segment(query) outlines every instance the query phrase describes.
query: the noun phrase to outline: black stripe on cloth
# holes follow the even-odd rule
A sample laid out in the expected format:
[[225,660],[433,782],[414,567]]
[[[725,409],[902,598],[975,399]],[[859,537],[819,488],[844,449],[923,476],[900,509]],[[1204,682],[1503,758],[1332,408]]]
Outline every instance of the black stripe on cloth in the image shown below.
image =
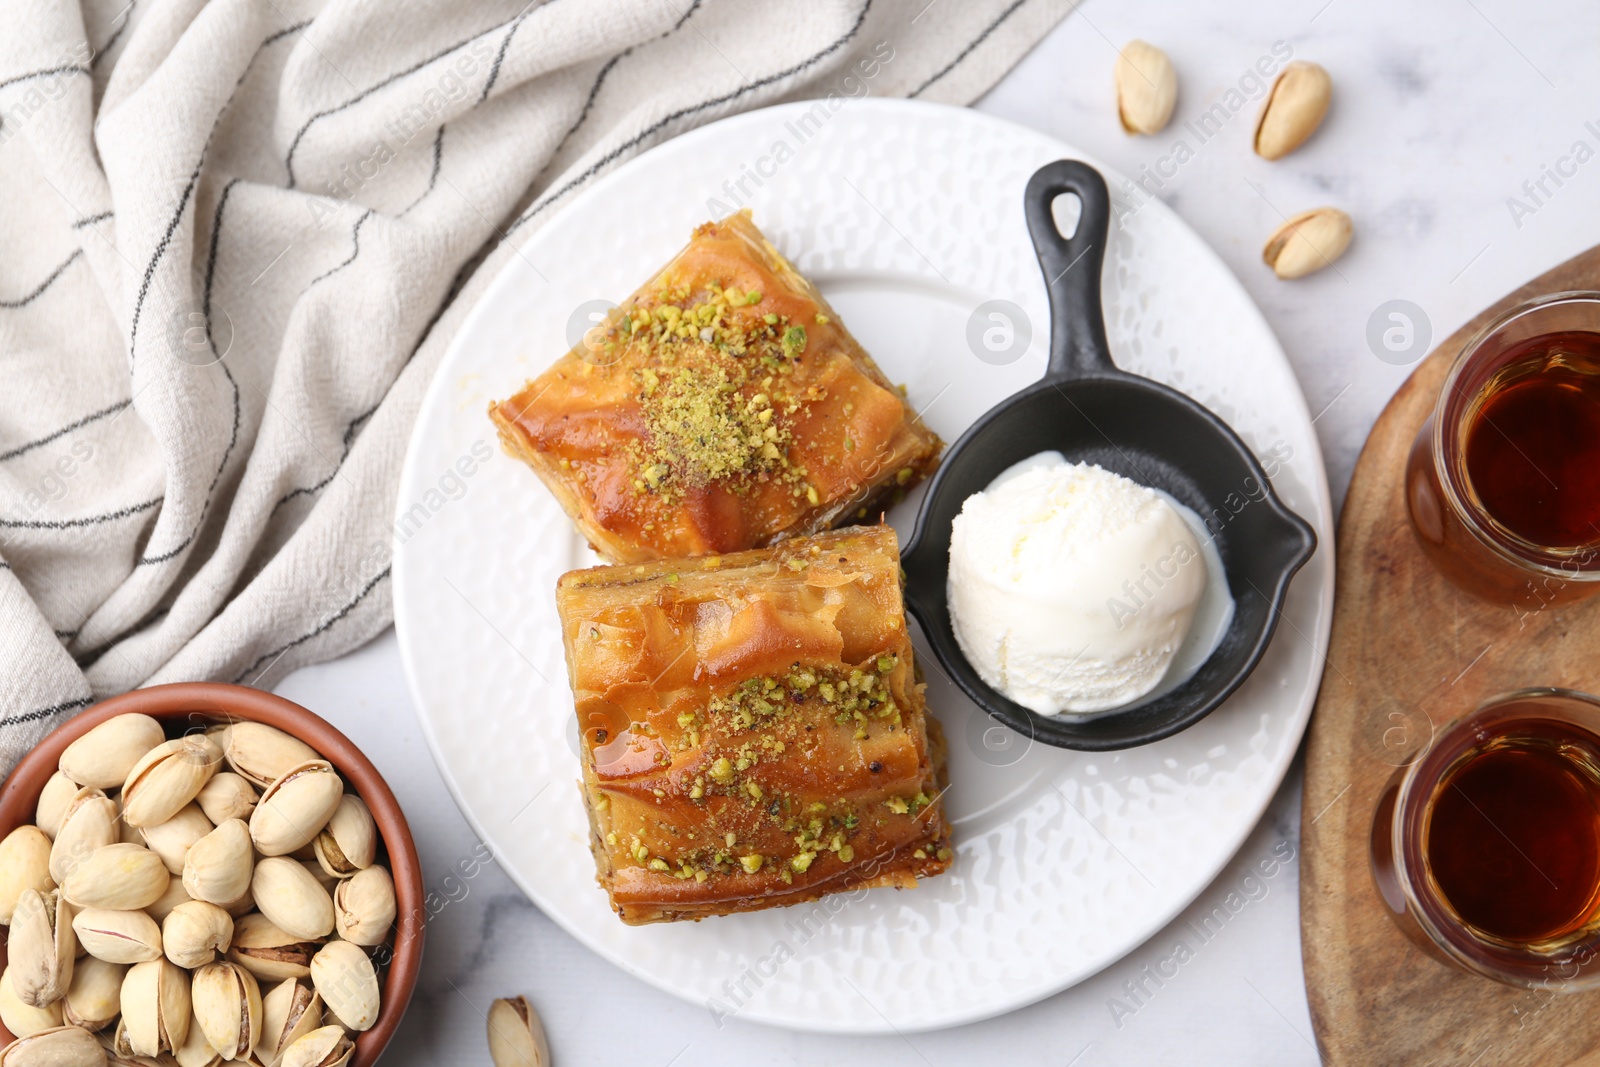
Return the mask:
[[363,424],[374,414],[382,404],[382,400],[358,415],[348,423],[343,436],[341,457],[327,476],[311,486],[293,489],[278,500],[272,510],[273,515],[283,506],[297,497],[312,495],[324,488],[333,481],[349,455],[359,428]]
[[133,10],[138,0],[129,0],[121,15],[120,23],[106,41],[91,59],[90,63],[91,67],[97,67],[102,59],[116,45],[130,25]]
[[0,90],[15,84],[34,79],[66,74],[79,75],[88,75],[92,72],[88,66],[80,64],[68,64],[34,71],[0,80]]
[[132,403],[131,399],[122,401],[83,417],[70,424],[44,436],[0,454],[0,462],[10,460],[56,440],[102,418],[116,414],[128,408]]
[[369,207],[358,219],[353,228],[352,233],[353,248],[348,258],[344,261],[313,279],[306,287],[307,290],[318,283],[352,264],[360,254],[361,248],[359,238],[360,231],[365,222],[376,213]]
[[86,707],[93,703],[93,698],[86,697],[63,702],[52,706],[9,717],[0,721],[0,727],[16,725],[41,720],[62,712]]
[[1028,0],[1015,0],[1012,4],[1008,7],[973,40],[948,64],[929,78],[908,95],[908,98],[915,98],[932,85],[946,76],[983,42],[1004,22]]
[[675,31],[681,28],[699,8],[704,0],[693,0],[693,1],[674,25],[672,29]]
[[109,210],[101,213],[77,220],[71,224],[71,228],[76,230],[91,226],[113,217],[114,212]]
[[437,130],[432,149],[432,164],[429,178],[425,189],[405,208],[395,217],[403,217],[420,204],[422,200],[432,193],[436,186],[442,168],[442,142],[445,126],[441,125]]
[[565,185],[532,207],[508,227],[501,236],[505,239],[552,204],[584,183],[666,126],[681,119],[729,102],[754,91],[804,71],[845,46],[860,31],[874,0],[865,1],[853,26],[835,41],[798,64],[750,82],[733,91],[692,106],[676,109],[609,151]]
[[369,581],[357,595],[337,612],[325,620],[313,630],[296,638],[261,656],[234,679],[234,684],[239,684],[264,663],[269,666],[285,653],[324,633],[344,618],[362,602],[382,580],[390,576],[392,565],[386,567]]
[[51,274],[32,291],[24,296],[13,300],[0,300],[0,309],[18,309],[25,306],[40,296],[75,262],[84,255],[81,247],[53,270]]
[[129,345],[130,364],[135,357],[138,327],[157,265],[165,253],[194,193],[212,141],[239,88],[248,76],[257,58],[267,46],[286,37],[310,24],[310,19],[270,34],[256,48],[227,98],[217,112],[197,162],[187,181],[179,203],[146,269],[138,292],[130,326]]
[[537,0],[532,0],[512,22],[497,51],[478,101],[480,103],[486,100],[497,81],[501,67],[514,35],[537,4]]
[[37,529],[48,529],[57,530],[90,526],[118,520],[148,511],[162,504],[164,497],[156,498],[100,515],[68,520],[20,520],[0,518],[0,528]]

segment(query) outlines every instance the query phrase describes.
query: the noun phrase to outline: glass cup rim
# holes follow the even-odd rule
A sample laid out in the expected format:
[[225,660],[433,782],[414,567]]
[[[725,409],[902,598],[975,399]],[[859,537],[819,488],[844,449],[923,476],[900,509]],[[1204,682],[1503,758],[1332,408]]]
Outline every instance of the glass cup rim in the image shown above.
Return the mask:
[[[1390,853],[1398,886],[1408,911],[1432,944],[1457,964],[1486,977],[1526,985],[1522,978],[1466,953],[1439,927],[1437,913],[1443,905],[1443,896],[1426,867],[1413,871],[1408,846],[1408,817],[1416,803],[1414,796],[1425,765],[1453,738],[1496,711],[1524,701],[1555,698],[1585,705],[1596,713],[1596,721],[1589,731],[1600,743],[1600,696],[1569,688],[1545,686],[1523,688],[1504,692],[1481,701],[1472,711],[1444,726],[1404,769],[1395,795],[1390,828]],[[1560,965],[1561,956],[1546,957],[1534,951],[1498,944],[1476,932],[1463,920],[1453,918],[1449,924],[1486,949],[1531,965]],[[1593,930],[1582,938],[1562,947],[1562,953],[1584,945],[1600,951],[1600,930]],[[1455,760],[1427,777],[1428,788],[1436,787]],[[1589,988],[1600,980],[1598,972],[1577,988]],[[1429,886],[1429,900],[1418,893],[1418,885]],[[1560,979],[1555,984],[1568,984],[1572,979]]]
[[[1600,308],[1600,290],[1568,290],[1532,298],[1502,312],[1476,331],[1464,344],[1454,360],[1433,406],[1431,451],[1436,479],[1452,511],[1480,544],[1514,568],[1577,583],[1600,582],[1600,571],[1572,570],[1562,565],[1582,551],[1593,552],[1600,539],[1566,550],[1554,550],[1525,539],[1499,522],[1472,498],[1446,460],[1448,434],[1457,428],[1447,427],[1446,410],[1465,371],[1491,337],[1519,318],[1563,304],[1593,304]],[[1540,558],[1553,556],[1561,562],[1551,564]]]

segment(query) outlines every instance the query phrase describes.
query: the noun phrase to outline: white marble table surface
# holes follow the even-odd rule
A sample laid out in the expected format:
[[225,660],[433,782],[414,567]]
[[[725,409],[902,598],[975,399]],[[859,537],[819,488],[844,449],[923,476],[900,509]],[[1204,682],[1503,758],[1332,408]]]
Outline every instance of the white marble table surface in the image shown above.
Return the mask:
[[[1279,0],[1275,4],[1180,0],[1089,0],[977,106],[984,111],[1054,134],[1131,174],[1160,167],[1182,138],[1195,151],[1156,192],[1218,250],[1260,305],[1288,351],[1314,413],[1337,502],[1375,415],[1409,370],[1376,356],[1366,341],[1368,319],[1387,300],[1406,299],[1423,309],[1436,341],[1513,287],[1600,240],[1600,119],[1599,8],[1584,0]],[[1298,763],[1238,858],[1173,926],[1095,978],[1034,1006],[988,1022],[910,1037],[842,1038],[784,1032],[734,1020],[719,1028],[707,1010],[656,991],[589,953],[547,919],[492,864],[466,879],[457,865],[473,856],[476,841],[447,793],[422,738],[391,632],[352,656],[290,676],[278,690],[331,718],[364,747],[394,786],[418,837],[428,890],[450,901],[430,924],[424,977],[386,1064],[487,1064],[482,1013],[494,997],[526,992],[545,1019],[561,1064],[905,1065],[1182,1063],[1315,1064],[1301,963],[1294,865],[1267,882],[1245,882],[1248,869],[1275,849],[1298,848],[1300,770]],[[1325,127],[1300,151],[1277,164],[1260,161],[1247,149],[1257,104],[1248,104],[1203,145],[1183,126],[1219,100],[1277,40],[1330,69],[1336,100]],[[1166,48],[1180,72],[1181,96],[1173,126],[1154,138],[1127,138],[1115,123],[1110,74],[1116,46],[1137,36]],[[1259,263],[1260,244],[1285,214],[1324,204],[1340,205],[1355,218],[1356,239],[1339,267],[1293,284],[1278,281]],[[1208,911],[1234,891],[1250,901],[1173,979],[1132,999],[1125,987],[1178,940],[1191,915]],[[1134,1011],[1113,1016],[1113,997]]]

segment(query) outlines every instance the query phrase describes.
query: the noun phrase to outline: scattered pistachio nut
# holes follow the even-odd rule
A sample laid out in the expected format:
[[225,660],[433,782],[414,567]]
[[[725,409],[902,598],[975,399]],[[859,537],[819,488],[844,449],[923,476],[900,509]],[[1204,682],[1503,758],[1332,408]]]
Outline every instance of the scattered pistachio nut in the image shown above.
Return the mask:
[[315,840],[316,857],[325,872],[336,878],[349,878],[359,870],[372,866],[376,856],[377,834],[375,823],[368,807],[361,798],[353,794],[344,794],[330,819]]
[[202,901],[192,901],[179,905],[169,913],[162,925],[161,938],[164,954],[174,964],[191,970],[211,963],[219,953],[225,953],[230,946],[234,930],[234,920],[225,910],[214,904]]
[[343,781],[330,762],[320,759],[312,759],[292,768],[270,785],[262,795],[249,821],[251,836],[257,851],[268,857],[288,855],[314,841],[337,809],[343,795]]
[[15,1041],[0,1051],[0,1067],[103,1067],[106,1063],[105,1052],[92,1033],[74,1026],[60,1026],[40,1031]]
[[19,900],[24,892],[31,889],[43,893],[56,887],[50,874],[49,863],[52,845],[50,838],[37,826],[25,824],[16,828],[0,842],[0,925],[9,925]]
[[340,937],[356,945],[374,947],[384,942],[396,919],[397,907],[394,883],[388,870],[380,865],[374,865],[339,883],[334,891],[336,929]]
[[300,862],[286,857],[266,857],[256,864],[251,889],[258,911],[280,929],[303,940],[319,939],[328,936],[335,928],[335,911],[330,894]]
[[322,1001],[309,980],[304,978],[289,978],[277,983],[262,996],[262,1030],[257,1052],[261,1060],[268,1065],[275,1064],[287,1048],[300,1038],[322,1026]]
[[179,905],[193,899],[184,888],[181,877],[170,876],[166,890],[159,899],[144,909],[147,914],[158,923],[164,922],[171,911]]
[[1353,234],[1353,225],[1349,214],[1332,207],[1322,207],[1297,214],[1284,222],[1269,239],[1263,249],[1263,258],[1280,279],[1296,279],[1330,265],[1346,251]]
[[36,811],[36,823],[43,832],[53,840],[56,836],[68,806],[79,791],[80,786],[58,770],[47,781],[41,792]]
[[551,1062],[547,1039],[541,1020],[525,996],[498,999],[493,1002],[487,1016],[489,1052],[495,1067],[549,1067]]
[[329,1025],[312,1031],[296,1040],[286,1048],[279,1062],[279,1067],[344,1067],[349,1063],[354,1051],[353,1041],[341,1026]]
[[214,829],[213,825],[197,804],[191,803],[183,808],[170,819],[162,823],[139,830],[144,845],[161,857],[170,873],[181,875],[184,868],[184,860],[190,848]]
[[99,848],[118,842],[119,836],[116,802],[107,797],[104,792],[96,788],[82,788],[75,794],[64,812],[52,846],[49,864],[50,875],[57,885],[63,884],[74,867]]
[[197,802],[208,819],[216,826],[233,818],[248,821],[258,801],[258,795],[253,785],[241,775],[231,771],[224,771],[216,774],[206,784],[197,796]]
[[322,758],[309,745],[274,727],[258,722],[238,722],[209,734],[223,751],[228,763],[234,771],[263,790],[296,766]]
[[143,909],[158,900],[166,892],[170,875],[160,857],[142,846],[116,842],[97,849],[75,865],[61,886],[62,893],[74,906],[129,910]]
[[201,789],[217,771],[222,761],[222,752],[212,740],[202,734],[191,734],[161,744],[144,755],[131,770],[122,787],[123,818],[132,826],[143,828],[165,822],[196,798]]
[[188,1035],[192,1013],[189,974],[164,958],[133,965],[125,975],[120,996],[122,1016],[128,1048],[136,1055],[155,1057],[183,1046]]
[[12,969],[8,966],[0,974],[0,1022],[16,1037],[22,1037],[63,1025],[63,1002],[57,1002],[43,1008],[25,1004],[18,998],[12,985]]
[[109,1026],[120,1015],[120,988],[128,967],[124,965],[108,962],[91,955],[86,955],[76,960],[72,981],[62,1005],[64,1022],[91,1031],[100,1031]]
[[1328,72],[1318,64],[1304,61],[1295,61],[1287,65],[1276,80],[1263,105],[1254,136],[1255,152],[1268,160],[1277,160],[1293,151],[1312,135],[1324,119],[1331,99],[1332,85]]
[[163,951],[161,930],[150,916],[141,911],[86,908],[79,911],[72,919],[72,926],[78,941],[90,956],[108,963],[125,965],[149,962],[161,958]]
[[8,953],[14,992],[23,1003],[40,1008],[46,1007],[62,999],[70,986],[77,949],[69,906],[56,890],[45,894],[31,889],[24,892],[17,905],[8,939]]
[[246,1059],[255,1048],[261,1035],[262,1019],[262,1001],[256,978],[241,966],[228,962],[206,964],[194,973],[192,987],[193,1022],[200,1026],[209,1042],[226,1060]]
[[280,929],[259,913],[252,913],[236,920],[234,934],[227,958],[249,970],[260,979],[279,980],[294,978],[310,978],[310,961],[322,945],[321,940],[296,937]]
[[136,763],[148,752],[167,741],[161,724],[151,716],[135,713],[125,713],[110,718],[91,729],[66,747],[59,760],[59,771],[82,786],[111,789],[122,786]]
[[366,1031],[376,1020],[381,1002],[375,967],[363,949],[346,941],[333,941],[323,946],[311,960],[311,978],[315,988],[329,1011],[350,1031]]
[[214,830],[190,847],[185,859],[182,878],[183,888],[191,898],[225,906],[241,898],[249,891],[254,868],[254,854],[248,827],[242,820],[232,819],[218,825]]
[[1154,134],[1165,128],[1174,110],[1177,92],[1177,76],[1170,59],[1162,50],[1141,40],[1134,40],[1121,50],[1114,71],[1119,117],[1125,131],[1132,134]]

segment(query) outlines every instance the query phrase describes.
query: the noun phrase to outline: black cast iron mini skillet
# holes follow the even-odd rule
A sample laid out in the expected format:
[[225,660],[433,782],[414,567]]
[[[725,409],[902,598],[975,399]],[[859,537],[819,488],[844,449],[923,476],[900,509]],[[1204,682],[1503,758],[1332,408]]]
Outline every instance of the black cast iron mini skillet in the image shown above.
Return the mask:
[[[1047,286],[1052,320],[1048,368],[1042,379],[988,411],[949,449],[923,500],[914,535],[901,556],[907,579],[906,599],[945,671],[989,715],[1023,735],[1054,746],[1089,751],[1115,750],[1154,742],[1190,726],[1222,703],[1255,668],[1270,640],[1290,579],[1312,554],[1317,540],[1310,525],[1279,502],[1260,463],[1229,426],[1200,403],[1164,385],[1117,369],[1108,351],[1101,304],[1101,270],[1111,211],[1106,186],[1098,172],[1082,162],[1065,160],[1047,164],[1030,179],[1025,194],[1025,214]],[[1019,705],[988,686],[967,662],[952,631],[946,591],[951,524],[966,499],[1014,463],[1048,449],[1062,452],[1070,462],[1088,462],[1168,493],[1205,518],[1219,550],[1236,607],[1230,628],[1213,654],[1187,682],[1151,702],[1087,719],[1041,715]],[[1052,215],[1052,202],[1062,193],[1074,193],[1082,205],[1073,237],[1062,238]]]

